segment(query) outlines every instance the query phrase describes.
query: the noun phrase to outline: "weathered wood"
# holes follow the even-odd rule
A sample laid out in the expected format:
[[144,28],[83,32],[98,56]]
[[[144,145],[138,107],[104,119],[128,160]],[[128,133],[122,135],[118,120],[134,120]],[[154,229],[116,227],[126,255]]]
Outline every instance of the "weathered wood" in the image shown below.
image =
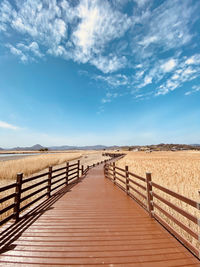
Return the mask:
[[152,218],[153,216],[153,204],[152,206],[153,200],[152,192],[151,177],[151,173],[146,173],[146,177],[147,189],[146,187],[147,191],[147,205],[150,217]]
[[81,176],[85,175],[84,174],[84,165],[82,165],[81,168]]
[[68,178],[69,166],[69,162],[67,162],[66,165],[66,187],[68,184]]
[[23,173],[18,173],[17,176],[16,185],[16,189],[15,193],[16,193],[15,197],[15,201],[13,202],[15,203],[14,210],[14,216],[16,223],[19,219],[20,208],[21,196],[21,189],[22,185]]
[[115,162],[113,162],[113,180],[115,184],[116,179],[116,175],[115,166]]
[[179,194],[161,186],[153,182],[152,181],[152,186],[172,196],[175,198],[176,198],[196,208],[197,208],[199,203],[186,197]]
[[126,191],[128,195],[129,193],[129,175],[128,166],[125,166],[126,176]]
[[80,177],[79,173],[80,165],[80,160],[78,160],[77,173],[77,179],[81,178]]
[[51,189],[52,175],[52,166],[49,167],[48,182],[47,193],[47,197],[50,198],[51,194]]

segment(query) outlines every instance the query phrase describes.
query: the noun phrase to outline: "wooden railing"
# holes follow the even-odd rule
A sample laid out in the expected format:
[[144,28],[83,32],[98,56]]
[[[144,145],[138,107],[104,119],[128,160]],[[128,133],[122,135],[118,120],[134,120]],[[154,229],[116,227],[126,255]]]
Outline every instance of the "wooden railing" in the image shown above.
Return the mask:
[[[149,212],[150,217],[154,218],[163,226],[197,257],[200,258],[200,252],[198,248],[200,244],[200,235],[199,233],[200,219],[195,216],[190,212],[183,209],[179,206],[175,204],[167,199],[173,197],[177,202],[177,200],[199,211],[200,209],[200,203],[181,195],[153,182],[151,178],[151,173],[147,173],[145,178],[137,175],[129,171],[128,166],[124,168],[117,167],[115,162],[111,163],[105,163],[104,169],[105,177],[111,179],[111,180],[144,208]],[[182,230],[187,233],[187,235],[191,237],[189,242],[184,236],[179,233],[174,226],[178,226]],[[166,210],[166,206],[169,210],[177,212],[175,213],[182,216],[178,217],[171,214]],[[191,226],[191,221],[196,227],[197,231],[193,230]],[[194,246],[192,243],[192,239],[196,240],[198,245]],[[180,218],[181,217],[188,219],[182,222]],[[166,221],[170,219],[170,224]]]
[[79,178],[85,176],[90,169],[95,166],[108,161],[109,160],[105,160],[91,165],[88,165],[85,169],[84,165],[80,166],[80,159],[75,163],[66,162],[66,166],[59,168],[49,167],[48,171],[39,175],[28,178],[23,179],[23,173],[19,173],[16,178],[16,182],[0,188],[0,193],[3,197],[0,200],[0,205],[3,207],[0,211],[0,215],[2,219],[0,221],[0,226],[6,223],[13,218],[16,223],[19,219],[20,214],[32,205],[41,200],[45,197],[49,198],[58,190],[75,182],[78,182]]

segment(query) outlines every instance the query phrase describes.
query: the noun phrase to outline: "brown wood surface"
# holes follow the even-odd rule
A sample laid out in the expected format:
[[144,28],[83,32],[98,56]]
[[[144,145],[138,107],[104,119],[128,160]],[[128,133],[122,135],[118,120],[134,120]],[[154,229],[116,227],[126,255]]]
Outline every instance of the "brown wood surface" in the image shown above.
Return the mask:
[[[7,229],[5,225],[2,229],[2,237],[6,245],[3,249],[0,258],[0,266],[100,266],[128,266],[155,267],[178,266],[200,267],[199,261],[158,223],[154,219],[150,218],[148,213],[109,180],[104,178],[103,173],[103,164],[90,170],[85,179],[80,180],[78,184],[74,185],[70,185],[51,197],[33,212],[29,214],[14,226]],[[8,241],[10,234],[12,242]]]

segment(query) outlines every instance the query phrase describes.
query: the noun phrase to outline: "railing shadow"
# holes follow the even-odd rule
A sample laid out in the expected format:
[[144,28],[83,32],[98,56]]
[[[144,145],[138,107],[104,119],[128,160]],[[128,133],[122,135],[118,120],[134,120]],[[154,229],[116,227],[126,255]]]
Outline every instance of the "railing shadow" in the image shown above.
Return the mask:
[[72,188],[79,183],[81,183],[83,179],[84,179],[86,175],[81,177],[78,181],[73,182],[63,188],[62,188],[56,192],[49,198],[45,200],[41,203],[35,207],[33,208],[25,214],[15,223],[5,226],[6,229],[2,230],[1,234],[0,249],[0,253],[2,253],[6,251],[14,249],[16,247],[12,243],[18,239],[26,229],[27,229],[42,215],[46,212],[52,209],[54,209],[52,206],[55,202],[59,200],[62,196],[71,191]]

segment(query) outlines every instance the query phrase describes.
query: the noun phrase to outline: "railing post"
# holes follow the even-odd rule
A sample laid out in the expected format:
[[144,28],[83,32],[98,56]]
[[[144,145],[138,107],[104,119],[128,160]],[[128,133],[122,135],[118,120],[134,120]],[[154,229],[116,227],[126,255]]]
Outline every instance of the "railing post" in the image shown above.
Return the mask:
[[150,217],[152,218],[153,216],[153,201],[152,190],[151,177],[151,173],[146,173],[146,177],[147,189],[147,205]]
[[80,164],[80,160],[78,160],[77,174],[77,179],[79,179],[80,175],[79,174]]
[[84,172],[84,165],[82,165],[81,168],[81,176],[83,176]]
[[113,178],[114,184],[116,179],[115,166],[115,162],[113,162]]
[[129,196],[129,175],[128,166],[125,166],[126,176],[126,191]]
[[107,165],[105,163],[104,166],[104,177],[105,179],[107,174],[106,171]]
[[66,186],[68,186],[68,178],[69,166],[69,162],[67,162],[66,165]]
[[16,192],[15,200],[14,215],[14,216],[16,223],[19,219],[20,208],[21,196],[21,189],[22,185],[23,173],[18,173],[17,175],[16,188],[15,194]]
[[50,198],[51,194],[51,188],[52,174],[52,167],[50,166],[49,168],[48,181],[47,193],[47,197]]

